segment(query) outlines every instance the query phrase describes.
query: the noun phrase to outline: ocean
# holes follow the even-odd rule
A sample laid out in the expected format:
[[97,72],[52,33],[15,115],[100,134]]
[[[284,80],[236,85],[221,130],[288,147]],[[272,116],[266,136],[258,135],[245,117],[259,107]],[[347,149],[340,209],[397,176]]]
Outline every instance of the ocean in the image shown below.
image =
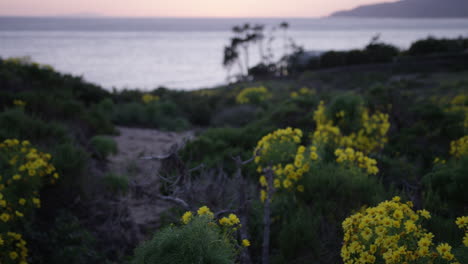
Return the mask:
[[[60,17],[50,18],[0,17],[0,58],[29,56],[33,61],[53,66],[58,71],[81,76],[88,81],[100,85],[106,89],[136,89],[149,90],[162,86],[172,89],[182,89],[186,90],[212,87],[226,82],[227,72],[222,66],[223,48],[232,36],[231,27],[245,23],[275,25],[285,20],[291,25],[286,35],[309,51],[346,50],[364,47],[376,34],[380,34],[381,41],[395,45],[400,48],[408,48],[413,41],[430,36],[437,37],[468,37],[468,19],[383,19],[361,18],[325,18],[311,19],[285,18],[281,19],[241,18],[110,18],[105,17],[89,18],[70,18]],[[277,59],[282,54],[283,40],[283,32],[276,31],[273,47]],[[251,51],[250,67],[258,60],[258,49],[254,46]]]

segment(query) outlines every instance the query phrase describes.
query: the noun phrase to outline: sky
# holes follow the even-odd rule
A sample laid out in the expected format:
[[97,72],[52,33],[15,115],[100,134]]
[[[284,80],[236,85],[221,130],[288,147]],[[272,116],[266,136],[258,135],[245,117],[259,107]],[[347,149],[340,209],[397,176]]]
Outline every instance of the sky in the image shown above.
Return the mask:
[[0,0],[0,16],[47,16],[90,15],[134,17],[319,17],[326,16],[335,11],[352,8],[365,4],[387,2],[393,2],[397,0]]

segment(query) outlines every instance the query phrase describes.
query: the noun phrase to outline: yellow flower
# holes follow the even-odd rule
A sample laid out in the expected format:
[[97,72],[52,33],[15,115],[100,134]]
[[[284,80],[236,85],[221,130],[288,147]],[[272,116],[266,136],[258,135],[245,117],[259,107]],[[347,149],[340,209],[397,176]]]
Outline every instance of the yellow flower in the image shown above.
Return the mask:
[[10,217],[10,215],[6,213],[2,213],[0,216],[0,221],[1,219],[4,223],[5,222],[9,221]]
[[440,243],[442,244],[438,244],[440,245],[436,247],[437,251],[440,255],[444,255],[446,252],[450,252],[451,250],[451,246],[449,244],[445,243]]
[[184,224],[188,224],[191,220],[193,216],[192,212],[188,211],[184,213],[181,219],[181,220]]
[[197,214],[201,216],[203,215],[207,215],[208,217],[213,218],[214,215],[207,206],[203,206],[201,207],[197,210]]
[[21,205],[25,205],[26,201],[24,198],[20,198],[19,200],[19,204]]
[[40,206],[40,199],[36,198],[32,198],[32,199],[33,204],[37,205],[35,206],[39,208]]
[[9,253],[10,258],[13,260],[17,259],[18,258],[18,254],[16,252],[12,251]]
[[21,179],[21,175],[17,174],[16,174],[12,177],[14,181],[15,180],[20,180]]
[[239,218],[234,214],[230,214],[229,217],[229,219],[232,225],[239,224],[240,222]]
[[418,210],[417,212],[423,217],[427,219],[430,219],[431,217],[430,213],[426,210],[422,209],[424,210]]
[[466,228],[464,227],[468,227],[468,216],[461,216],[463,217],[458,217],[455,222],[457,226],[461,229]]
[[247,239],[243,239],[242,241],[242,245],[245,247],[249,247],[251,244],[249,240]]
[[302,185],[298,185],[297,188],[298,191],[300,192],[304,192],[304,186]]

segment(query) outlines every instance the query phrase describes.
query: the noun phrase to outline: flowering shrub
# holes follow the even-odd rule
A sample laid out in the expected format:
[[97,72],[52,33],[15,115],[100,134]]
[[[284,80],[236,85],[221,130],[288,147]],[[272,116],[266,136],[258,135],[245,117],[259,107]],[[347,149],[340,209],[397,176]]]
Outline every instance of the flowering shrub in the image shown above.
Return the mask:
[[456,96],[450,101],[450,102],[447,108],[446,109],[447,112],[460,112],[464,114],[464,118],[463,127],[466,129],[464,130],[468,129],[468,95],[461,94]]
[[468,135],[456,140],[451,142],[450,145],[450,154],[457,158],[459,158],[465,155],[468,155]]
[[458,217],[455,222],[460,229],[464,230],[465,234],[464,233],[463,243],[465,247],[468,247],[468,216],[461,216],[463,217]]
[[15,100],[13,100],[13,105],[21,107],[24,107],[26,104],[27,103],[21,100],[17,99]]
[[336,149],[335,154],[337,157],[336,161],[341,164],[344,164],[348,166],[356,166],[365,170],[369,174],[377,174],[379,171],[377,167],[377,160],[373,159],[366,156],[361,152],[348,147],[349,148],[343,149]]
[[150,94],[146,93],[148,94],[143,94],[141,100],[142,98],[142,100],[145,104],[149,104],[149,103],[158,101],[160,99],[159,96],[154,95]]
[[151,264],[155,263],[162,264],[209,263],[231,264],[234,263],[240,248],[250,246],[250,241],[245,239],[238,241],[235,236],[235,232],[240,226],[240,220],[236,215],[231,214],[218,220],[214,220],[214,215],[206,205],[198,209],[197,212],[185,212],[181,218],[182,225],[172,225],[158,232],[153,239],[141,245],[135,252],[135,260],[131,263],[140,264]]
[[[216,225],[216,224],[220,227],[224,234],[229,240],[236,241],[233,234],[241,225],[240,220],[236,215],[231,213],[226,217],[221,217],[218,221],[214,221],[214,215],[212,211],[206,206],[201,206],[197,211],[196,215],[190,211],[185,212],[181,218],[181,222],[186,225],[192,221],[197,218],[205,218],[209,220],[209,225]],[[240,243],[245,246],[250,246],[250,241],[245,238]]]
[[[425,210],[413,211],[411,202],[402,203],[399,197],[395,197],[390,201],[385,201],[374,207],[368,208],[345,219],[342,224],[344,232],[344,242],[341,251],[341,257],[345,263],[383,263],[387,264],[396,263],[458,263],[451,251],[451,246],[446,243],[441,243],[436,246],[433,242],[434,235],[422,227],[422,222],[431,217],[430,213]],[[460,220],[456,220],[464,227],[467,226]]]
[[292,98],[296,98],[300,96],[307,96],[316,94],[316,93],[315,89],[312,89],[312,90],[306,87],[303,87],[297,91],[291,92],[290,97]]
[[241,91],[237,96],[236,98],[236,102],[240,104],[247,104],[245,103],[257,104],[267,99],[271,98],[271,93],[265,87],[261,86],[262,87],[256,87],[246,88]]
[[16,139],[6,139],[0,145],[0,166],[1,170],[0,181],[0,263],[26,263],[27,253],[26,243],[20,234],[13,233],[11,230],[16,224],[21,223],[21,219],[27,214],[31,212],[33,208],[39,208],[41,204],[38,196],[38,192],[44,181],[48,181],[54,183],[59,177],[55,171],[55,167],[50,162],[52,155],[40,152],[27,141],[20,141]]
[[[300,145],[301,139],[303,134],[301,130],[289,128],[283,129],[279,129],[265,136],[259,141],[255,150],[255,163],[258,165],[257,170],[259,173],[263,173],[263,168],[271,167],[274,177],[274,185],[275,189],[284,189],[289,191],[296,190],[300,192],[304,192],[304,187],[300,183],[303,174],[309,171],[311,162],[318,159],[317,148],[314,146],[307,147]],[[264,201],[268,190],[267,180],[265,175],[261,175],[259,179],[262,188],[261,193],[261,200]]]
[[[352,147],[366,154],[383,148],[384,144],[388,142],[387,134],[390,127],[389,118],[388,114],[377,112],[370,115],[368,110],[364,109],[360,117],[358,129],[348,134],[344,134],[338,123],[337,125],[327,116],[326,107],[322,100],[314,114],[314,120],[316,124],[316,129],[311,135],[313,143],[318,144],[330,143],[340,147]],[[337,120],[346,118],[347,113],[342,110],[335,114]]]

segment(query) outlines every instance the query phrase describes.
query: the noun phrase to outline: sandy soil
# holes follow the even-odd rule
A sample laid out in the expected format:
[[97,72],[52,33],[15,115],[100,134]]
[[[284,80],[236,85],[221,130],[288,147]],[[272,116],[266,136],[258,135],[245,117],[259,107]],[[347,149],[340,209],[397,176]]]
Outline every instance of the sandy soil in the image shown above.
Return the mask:
[[180,147],[187,140],[193,137],[193,132],[165,132],[153,129],[149,129],[118,127],[120,135],[113,138],[117,142],[119,151],[117,155],[110,157],[108,167],[109,171],[122,175],[128,175],[130,182],[129,192],[123,197],[121,197],[121,201],[128,209],[130,217],[142,234],[149,230],[153,230],[159,226],[159,220],[162,212],[172,205],[153,197],[146,195],[150,193],[158,194],[159,183],[157,175],[160,164],[160,162],[155,160],[146,160],[141,158],[152,156],[162,156],[168,153],[171,148],[176,144]]

